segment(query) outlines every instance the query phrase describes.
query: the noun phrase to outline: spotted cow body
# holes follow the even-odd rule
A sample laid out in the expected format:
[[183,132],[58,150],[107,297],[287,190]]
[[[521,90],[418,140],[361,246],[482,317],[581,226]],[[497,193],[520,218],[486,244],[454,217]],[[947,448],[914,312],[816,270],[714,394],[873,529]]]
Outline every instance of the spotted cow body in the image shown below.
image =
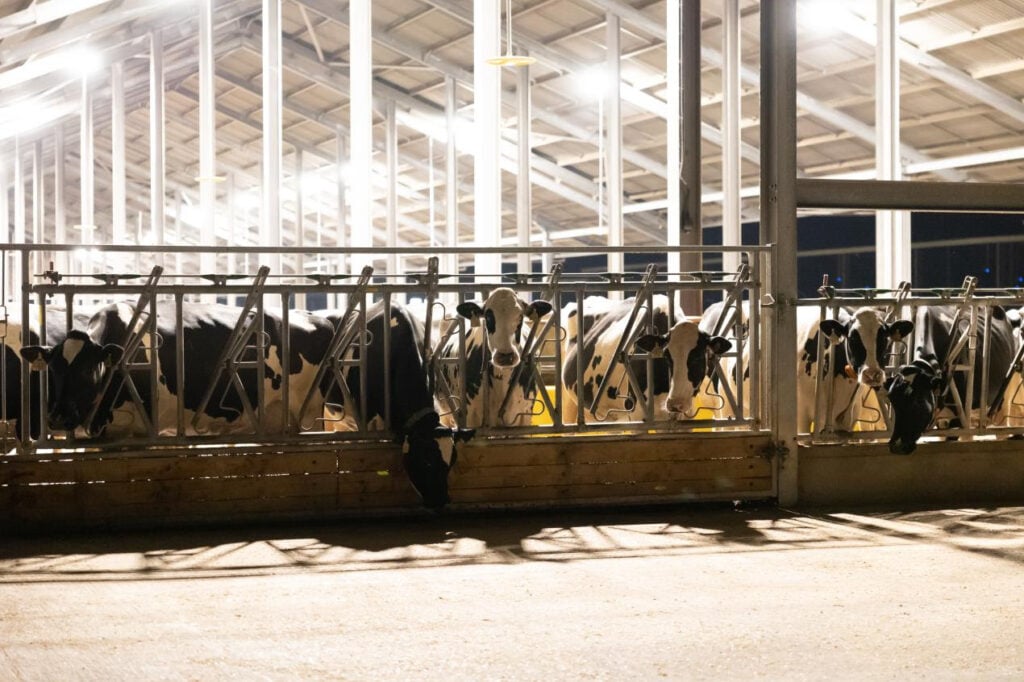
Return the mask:
[[[458,386],[464,385],[466,401],[465,410],[465,425],[472,427],[487,426],[503,427],[529,424],[535,405],[536,388],[532,372],[527,366],[515,376],[522,359],[523,344],[528,333],[527,321],[535,325],[552,310],[550,303],[542,300],[526,302],[511,288],[500,287],[493,290],[484,302],[465,301],[457,306],[458,313],[472,322],[465,339],[465,375],[461,376],[460,364],[453,361],[459,357],[459,338],[457,334],[451,335],[440,350],[442,372],[448,385],[458,394]],[[507,394],[510,398],[505,408],[501,409]]]
[[[442,425],[429,378],[424,349],[424,324],[409,308],[393,301],[386,312],[384,302],[377,302],[366,310],[367,341],[365,362],[354,363],[361,360],[362,346],[357,342],[344,351],[344,358],[353,364],[346,364],[342,372],[348,395],[326,376],[321,388],[328,406],[328,412],[343,428],[357,429],[361,420],[371,430],[388,428],[403,446],[403,463],[411,481],[427,507],[440,508],[450,501],[447,482],[448,473],[457,461],[457,443],[474,437],[473,430],[451,428]],[[335,325],[341,323],[343,311],[319,311]],[[363,365],[367,376],[365,410],[361,409],[363,386]]]
[[[731,346],[723,337],[712,337],[701,330],[695,320],[682,320],[670,326],[668,297],[656,295],[650,313],[650,333],[637,337],[636,348],[651,354],[653,384],[649,385],[646,360],[635,358],[629,364],[640,391],[653,401],[654,420],[685,419],[694,417],[694,397],[707,375],[709,353],[720,354]],[[636,300],[628,299],[619,303],[600,316],[583,335],[580,343],[570,347],[563,364],[563,382],[569,405],[582,400],[585,415],[600,421],[634,421],[642,419],[622,361],[613,362],[615,352],[624,336],[631,331],[626,328]],[[578,386],[578,357],[583,361],[583,384]],[[590,410],[603,383],[605,387],[593,414]],[[566,419],[571,421],[575,415],[567,414]]]
[[[911,454],[924,432],[939,422],[948,422],[950,426],[970,426],[961,423],[951,408],[950,385],[955,386],[965,405],[969,397],[972,405],[979,406],[983,397],[985,405],[994,405],[999,399],[1003,380],[1011,366],[1016,346],[1013,329],[1005,310],[997,306],[992,310],[991,325],[986,321],[983,309],[979,308],[979,321],[975,349],[973,393],[967,397],[966,379],[963,372],[954,372],[952,378],[948,374],[950,365],[967,362],[966,352],[954,363],[945,361],[953,340],[952,327],[956,312],[953,306],[922,306],[917,311],[914,361],[903,366],[886,382],[885,387],[891,408],[893,425],[888,449],[894,454]],[[996,424],[1003,418],[1000,413],[991,418]],[[973,421],[977,414],[966,415]],[[983,385],[987,387],[987,393],[982,394]]]
[[[862,415],[864,397],[882,385],[891,342],[905,339],[913,329],[913,323],[907,320],[886,322],[883,312],[875,308],[862,307],[852,311],[841,309],[836,319],[821,320],[817,309],[802,306],[798,311],[798,346],[797,351],[798,371],[797,390],[798,432],[810,432],[814,420],[816,400],[823,405],[821,414],[825,414],[825,404],[831,403],[830,423],[838,432],[850,432]],[[831,376],[831,395],[816,396],[815,377],[820,370],[826,377]],[[832,349],[832,353],[820,364],[818,356],[818,335],[821,331],[825,334],[823,349]],[[820,431],[824,425],[814,427]]]

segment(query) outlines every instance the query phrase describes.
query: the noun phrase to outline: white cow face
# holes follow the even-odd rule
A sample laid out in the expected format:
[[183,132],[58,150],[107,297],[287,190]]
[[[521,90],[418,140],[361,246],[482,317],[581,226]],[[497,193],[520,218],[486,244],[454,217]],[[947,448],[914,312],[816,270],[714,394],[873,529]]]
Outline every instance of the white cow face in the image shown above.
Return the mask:
[[693,412],[693,399],[708,372],[709,355],[720,355],[731,349],[731,342],[720,336],[713,337],[700,329],[696,323],[689,321],[680,321],[665,335],[644,335],[635,342],[637,347],[659,357],[663,357],[668,361],[670,382],[666,406],[668,412],[680,414],[689,414]]
[[551,311],[551,304],[542,300],[527,302],[522,299],[510,288],[501,287],[494,290],[482,305],[472,301],[460,303],[457,307],[458,313],[474,322],[474,326],[483,323],[491,356],[492,365],[498,368],[512,368],[519,364],[523,320],[525,316],[536,320]]
[[856,377],[859,383],[875,388],[881,386],[885,378],[884,364],[890,340],[898,341],[909,335],[913,329],[913,323],[908,320],[900,320],[887,325],[881,312],[873,308],[865,307],[857,310],[846,324],[835,320],[826,320],[821,323],[821,329],[828,335],[844,338],[847,358],[847,372],[851,378]]

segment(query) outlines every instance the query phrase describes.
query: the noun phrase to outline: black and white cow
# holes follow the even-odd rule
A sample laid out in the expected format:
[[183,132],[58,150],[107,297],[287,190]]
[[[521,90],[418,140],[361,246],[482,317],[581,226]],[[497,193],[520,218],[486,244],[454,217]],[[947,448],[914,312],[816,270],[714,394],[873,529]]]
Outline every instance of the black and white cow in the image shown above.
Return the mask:
[[[694,414],[694,397],[707,376],[709,354],[722,354],[732,346],[729,341],[719,336],[713,337],[701,330],[694,320],[682,320],[669,328],[669,299],[661,294],[654,297],[651,315],[653,332],[640,336],[635,343],[637,348],[653,355],[653,386],[648,390],[646,360],[634,359],[630,367],[641,391],[653,401],[654,420],[693,418]],[[598,421],[628,421],[643,418],[634,414],[635,399],[630,390],[625,368],[620,361],[611,367],[613,356],[627,330],[630,315],[635,306],[635,299],[626,299],[601,315],[583,335],[581,343],[572,346],[564,359],[563,382],[569,405],[581,399],[588,412],[607,374],[606,389],[598,404]],[[583,386],[578,388],[578,356],[584,361]],[[565,415],[570,421],[574,415]]]
[[[4,398],[0,406],[2,410],[2,418],[14,425],[14,434],[19,438],[26,434],[22,434],[22,364],[21,351],[23,344],[24,325],[18,319],[8,319],[2,341],[4,348],[3,388]],[[51,345],[59,343],[68,333],[66,309],[61,306],[47,306],[45,343]],[[40,400],[38,375],[34,373],[30,376],[28,397],[29,399],[30,435],[34,438],[40,434]],[[91,317],[77,308],[72,316],[71,329],[85,329]],[[29,345],[39,344],[38,324],[34,318],[29,330]]]
[[[987,325],[982,308],[979,314],[974,371],[973,396],[966,396],[966,381],[963,372],[955,372],[951,382],[944,365],[953,337],[951,327],[957,310],[951,306],[921,306],[916,316],[915,358],[910,364],[902,366],[885,384],[892,412],[893,428],[888,449],[894,454],[911,454],[922,434],[938,420],[950,419],[950,426],[962,426],[949,406],[948,387],[952,382],[965,404],[980,405],[984,371],[988,372],[986,404],[991,405],[999,398],[999,389],[1015,354],[1014,332],[1005,312],[1000,306],[993,309],[990,332],[985,330]],[[989,348],[984,347],[986,335],[990,340]],[[987,368],[982,359],[988,355]]]
[[[143,409],[131,399],[116,369],[122,357],[134,308],[125,302],[106,306],[93,315],[85,331],[73,330],[55,346],[26,346],[20,354],[36,368],[49,367],[49,419],[52,429],[70,431],[82,428],[89,434],[116,437],[147,435],[146,418],[153,420],[157,433],[170,435],[177,432],[177,396],[182,393],[187,434],[254,433],[254,424],[245,415],[242,398],[223,373],[204,411],[198,412],[210,379],[218,373],[217,361],[238,321],[242,309],[224,305],[187,303],[183,307],[184,387],[178,387],[177,356],[177,330],[171,303],[159,304],[156,326],[159,337],[157,355],[157,410],[153,410],[149,371],[131,372]],[[292,427],[297,430],[299,409],[331,333],[328,321],[295,311],[290,315],[290,357],[289,406],[282,402],[282,319],[277,311],[264,310],[263,327],[266,338],[263,412],[259,416],[260,425],[270,434],[282,430],[286,411],[290,412]],[[248,403],[255,406],[258,400],[257,370],[250,367],[237,371]],[[112,385],[121,389],[100,394],[107,371],[117,372]],[[144,362],[150,351],[142,347],[131,362]],[[84,422],[96,407],[92,423]]]
[[[526,324],[540,324],[541,318],[551,312],[551,304],[545,300],[525,301],[511,288],[499,287],[494,289],[482,304],[474,301],[464,301],[457,306],[458,313],[472,322],[465,341],[465,392],[467,403],[465,407],[466,425],[472,427],[484,425],[508,426],[529,424],[534,408],[536,389],[532,373],[525,367],[513,387],[512,380],[516,368],[522,360],[521,354]],[[439,355],[442,360],[451,360],[459,358],[459,336],[453,333],[441,348]],[[450,387],[457,393],[460,380],[458,363],[441,362],[442,372]],[[511,398],[503,414],[498,414],[511,386]],[[489,352],[489,363],[484,363],[484,348]],[[487,384],[485,405],[483,390],[485,375]]]
[[870,307],[862,307],[852,311],[840,309],[838,319],[821,320],[818,309],[802,306],[798,311],[798,379],[797,383],[798,431],[803,432],[809,431],[815,415],[815,377],[819,370],[817,353],[819,328],[825,335],[824,349],[834,346],[830,366],[822,367],[823,371],[832,375],[831,422],[838,431],[850,432],[861,415],[861,400],[868,392],[881,386],[885,379],[885,367],[891,342],[904,340],[913,331],[914,325],[909,319],[886,323],[883,311]]
[[[442,427],[428,378],[428,368],[424,355],[424,324],[408,308],[397,302],[391,302],[389,320],[385,329],[385,308],[382,300],[367,308],[366,412],[360,410],[360,397],[362,393],[362,374],[360,365],[347,365],[343,371],[349,398],[326,376],[321,387],[332,415],[341,412],[342,423],[351,429],[358,428],[357,415],[373,430],[387,427],[389,397],[391,430],[403,445],[403,462],[411,482],[428,508],[438,509],[449,502],[447,475],[457,459],[457,441],[468,441],[475,433],[471,430]],[[336,325],[341,323],[344,311],[317,311]],[[345,350],[346,360],[360,360],[360,345],[356,343]],[[389,371],[389,391],[384,388]],[[385,345],[386,328],[391,337]],[[343,406],[340,411],[329,406]],[[385,347],[390,349],[386,358]]]

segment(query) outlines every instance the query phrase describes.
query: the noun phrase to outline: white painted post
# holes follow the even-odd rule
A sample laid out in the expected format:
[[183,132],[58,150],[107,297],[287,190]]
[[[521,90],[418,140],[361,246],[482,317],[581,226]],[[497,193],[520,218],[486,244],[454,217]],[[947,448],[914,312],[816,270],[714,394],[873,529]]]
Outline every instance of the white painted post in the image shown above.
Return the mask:
[[[501,180],[500,157],[501,113],[501,69],[486,63],[488,58],[501,53],[500,26],[500,3],[493,0],[473,0],[474,35],[474,111],[477,140],[474,158],[474,242],[477,247],[497,247],[501,237]],[[501,255],[477,253],[474,258],[477,281],[481,281],[479,275],[501,273]]]

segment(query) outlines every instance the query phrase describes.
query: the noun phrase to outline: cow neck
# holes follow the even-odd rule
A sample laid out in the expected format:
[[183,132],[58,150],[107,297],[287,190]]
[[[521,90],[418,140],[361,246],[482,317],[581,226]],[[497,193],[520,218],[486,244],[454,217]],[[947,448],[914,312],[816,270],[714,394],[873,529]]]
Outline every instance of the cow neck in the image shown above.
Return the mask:
[[413,427],[427,415],[434,412],[434,408],[432,406],[428,406],[422,408],[411,415],[402,426],[401,431],[404,435],[410,433]]

